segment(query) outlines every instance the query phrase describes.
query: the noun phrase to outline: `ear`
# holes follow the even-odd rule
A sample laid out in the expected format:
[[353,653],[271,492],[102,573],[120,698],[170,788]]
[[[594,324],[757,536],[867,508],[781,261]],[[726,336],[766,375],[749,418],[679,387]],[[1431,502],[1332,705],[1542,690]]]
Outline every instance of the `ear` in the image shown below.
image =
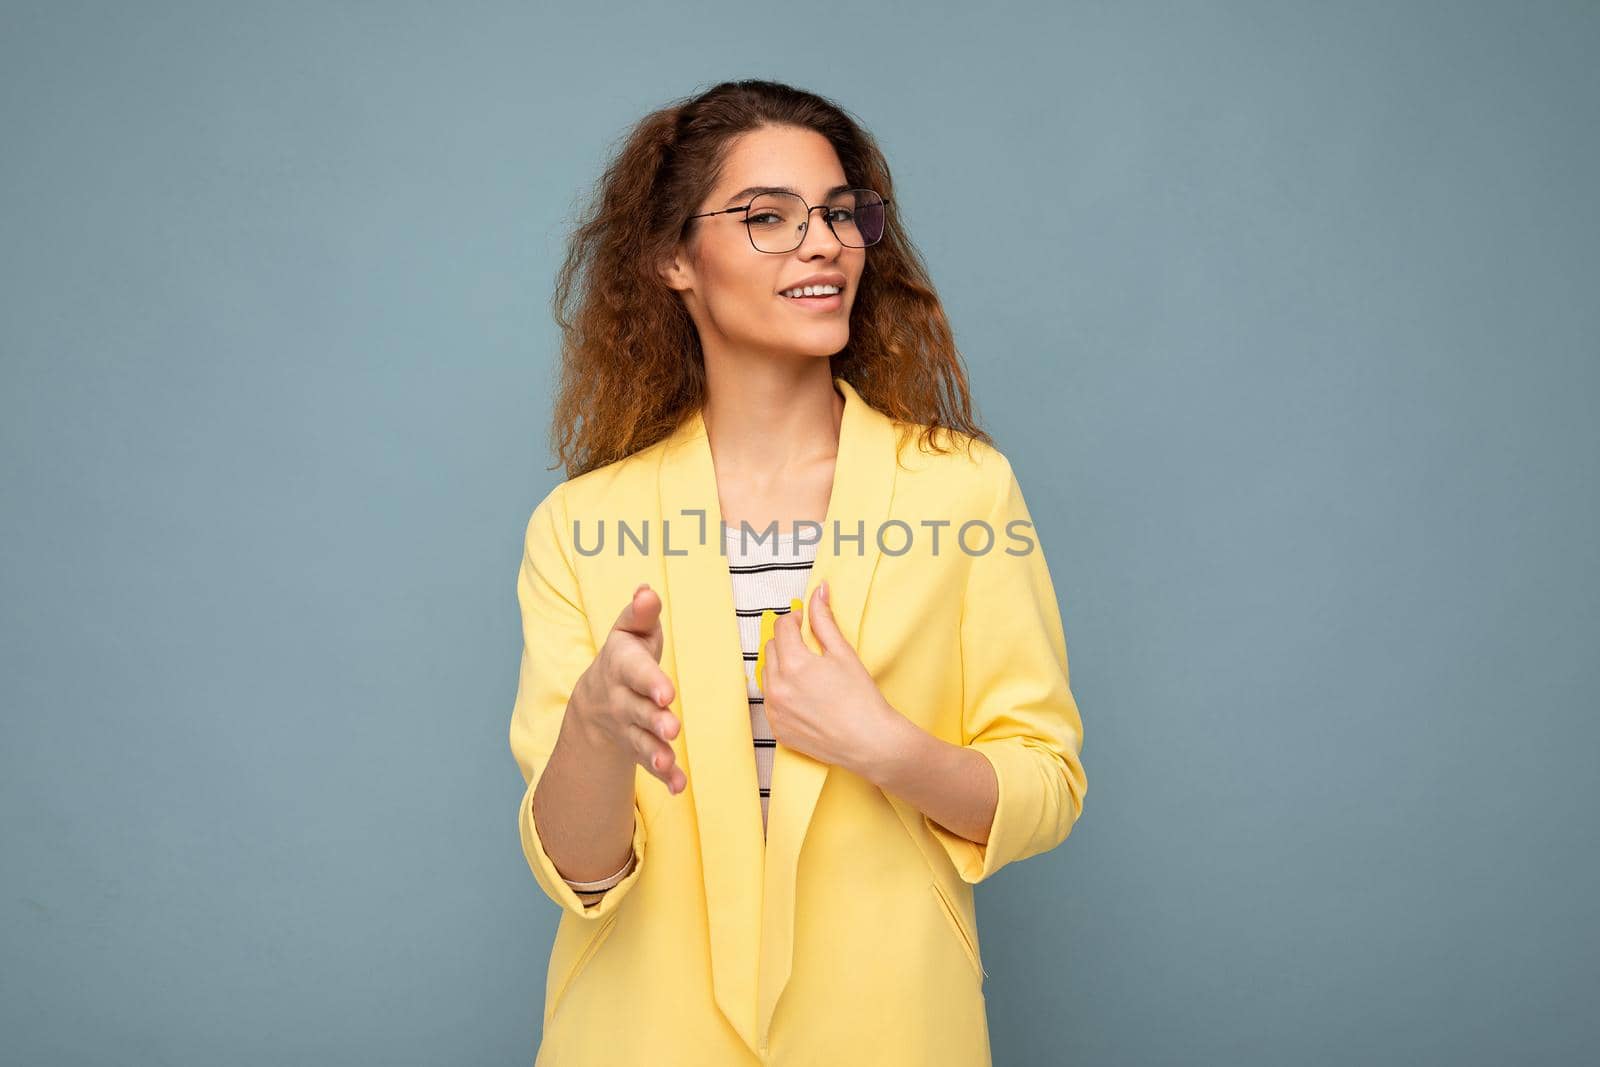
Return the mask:
[[693,271],[684,247],[680,243],[673,252],[658,262],[657,271],[669,288],[680,292],[691,288],[693,283]]

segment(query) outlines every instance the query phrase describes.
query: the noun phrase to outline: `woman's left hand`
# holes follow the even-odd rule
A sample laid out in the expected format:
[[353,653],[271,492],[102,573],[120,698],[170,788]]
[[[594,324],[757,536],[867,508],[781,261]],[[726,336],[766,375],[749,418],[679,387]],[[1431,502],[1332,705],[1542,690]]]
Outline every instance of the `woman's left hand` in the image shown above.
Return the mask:
[[891,706],[834,621],[824,581],[811,596],[811,628],[823,648],[822,654],[812,652],[801,635],[802,610],[793,610],[776,620],[773,637],[764,649],[761,684],[769,726],[777,742],[824,762],[863,774],[889,756],[909,721]]

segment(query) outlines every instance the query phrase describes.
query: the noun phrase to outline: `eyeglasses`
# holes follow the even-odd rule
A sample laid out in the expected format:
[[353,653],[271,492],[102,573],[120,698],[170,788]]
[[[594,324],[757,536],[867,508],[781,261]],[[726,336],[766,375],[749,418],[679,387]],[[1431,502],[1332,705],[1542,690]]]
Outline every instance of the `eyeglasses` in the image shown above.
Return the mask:
[[839,242],[849,247],[864,248],[880,242],[885,230],[887,200],[871,189],[851,189],[830,197],[828,204],[811,206],[800,196],[784,192],[766,192],[756,195],[747,205],[694,215],[690,219],[739,212],[745,212],[744,222],[753,247],[764,253],[785,254],[796,250],[804,240],[812,212],[823,208],[825,222]]

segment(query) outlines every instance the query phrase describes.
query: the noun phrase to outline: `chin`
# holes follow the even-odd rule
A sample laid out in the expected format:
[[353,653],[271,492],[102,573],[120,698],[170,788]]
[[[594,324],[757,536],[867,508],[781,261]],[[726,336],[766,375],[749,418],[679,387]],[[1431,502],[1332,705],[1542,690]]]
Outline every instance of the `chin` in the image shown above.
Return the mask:
[[810,359],[825,359],[836,355],[847,346],[849,339],[847,335],[837,341],[818,344],[797,344],[790,348],[797,358]]
[[815,328],[808,330],[793,330],[787,331],[790,341],[789,347],[797,353],[825,355],[835,354],[849,343],[850,331],[846,323],[824,325],[820,324]]

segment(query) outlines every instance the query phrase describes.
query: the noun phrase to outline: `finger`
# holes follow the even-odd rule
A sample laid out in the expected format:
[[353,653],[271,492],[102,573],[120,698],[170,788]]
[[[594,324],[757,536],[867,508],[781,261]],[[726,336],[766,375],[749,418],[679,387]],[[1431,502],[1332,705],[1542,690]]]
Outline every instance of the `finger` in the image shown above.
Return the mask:
[[773,677],[775,672],[780,670],[779,659],[779,647],[776,635],[765,643],[758,658],[758,666],[763,658],[765,662],[765,675],[764,684],[769,684]]
[[622,610],[613,626],[613,630],[631,634],[639,638],[649,646],[653,656],[659,660],[662,649],[662,637],[660,621],[661,597],[646,583],[642,583],[635,591],[627,606]]
[[775,638],[786,659],[792,662],[799,662],[798,658],[802,652],[810,652],[801,635],[801,625],[804,613],[802,601],[795,598],[790,600],[788,613],[778,619],[775,629]]
[[839,651],[848,647],[848,642],[838,627],[833,613],[826,580],[824,580],[813,593],[811,600],[811,628],[825,652]]
[[673,795],[681,792],[687,787],[687,773],[678,765],[675,752],[670,745],[655,740],[648,730],[638,732],[654,745],[659,745],[659,749],[646,761],[641,764],[665,784]]
[[660,707],[648,698],[625,690],[623,695],[619,698],[622,717],[628,724],[644,730],[665,741],[669,741],[677,736],[681,728],[678,718],[673,712]]
[[630,723],[628,727],[630,740],[636,753],[636,762],[665,784],[671,791],[676,792],[675,781],[681,774],[675,763],[675,755],[672,749],[653,734]]
[[678,717],[670,710],[662,709],[651,713],[650,717],[651,729],[664,740],[669,741],[677,737],[681,730],[681,723]]
[[629,635],[622,637],[612,658],[616,681],[630,691],[650,700],[660,707],[667,707],[675,697],[675,688],[655,658],[643,643]]

